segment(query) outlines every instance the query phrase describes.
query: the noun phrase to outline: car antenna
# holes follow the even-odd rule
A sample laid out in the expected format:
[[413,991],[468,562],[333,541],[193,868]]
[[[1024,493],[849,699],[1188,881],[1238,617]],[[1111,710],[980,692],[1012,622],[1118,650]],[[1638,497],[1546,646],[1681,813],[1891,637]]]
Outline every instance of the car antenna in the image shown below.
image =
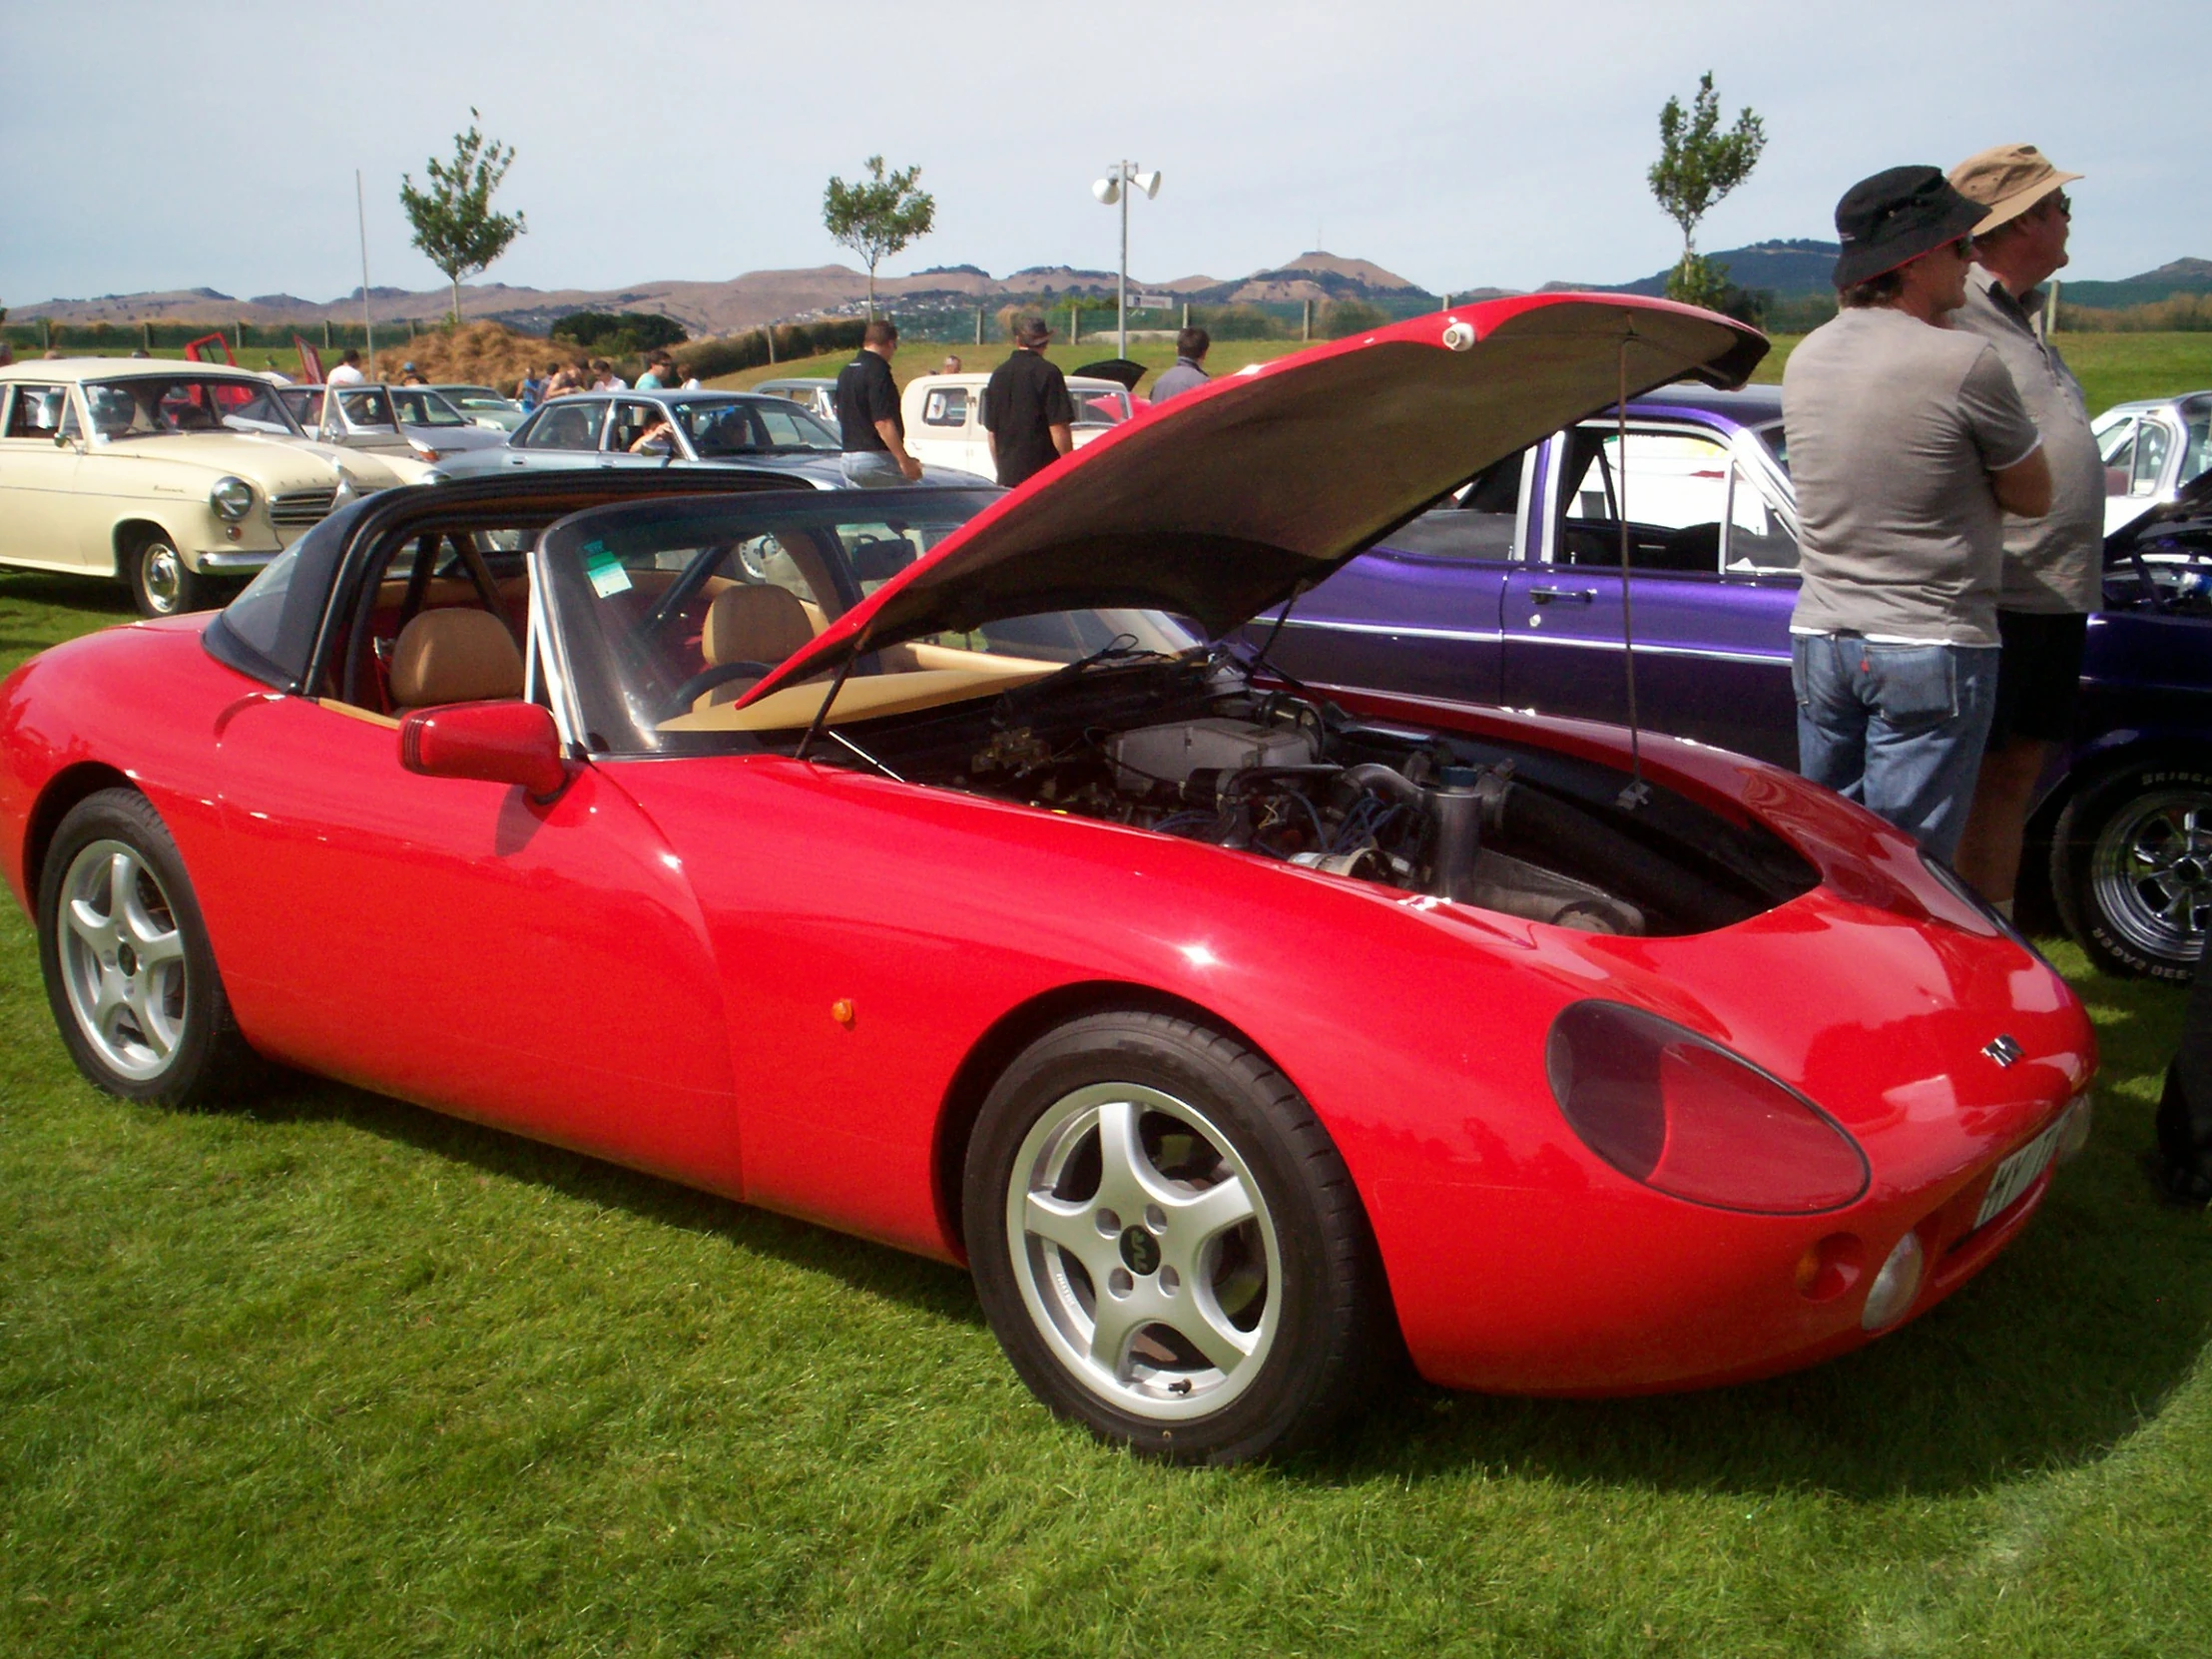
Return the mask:
[[1630,319],[1621,337],[1618,361],[1616,420],[1618,460],[1616,487],[1623,624],[1623,653],[1632,777],[1616,799],[1617,807],[1630,812],[1648,803],[1651,794],[1642,774],[1631,602],[1631,544],[1627,502],[1627,446],[1626,442],[1627,356],[1636,329]]

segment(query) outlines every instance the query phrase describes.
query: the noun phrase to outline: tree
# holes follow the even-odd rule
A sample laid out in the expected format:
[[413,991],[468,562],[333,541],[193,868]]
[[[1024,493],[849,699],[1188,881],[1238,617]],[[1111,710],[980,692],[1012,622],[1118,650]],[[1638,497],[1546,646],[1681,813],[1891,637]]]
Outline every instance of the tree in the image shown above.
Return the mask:
[[934,197],[915,188],[921,170],[917,167],[886,173],[880,154],[867,160],[868,176],[851,185],[832,175],[824,197],[824,224],[833,240],[863,259],[868,271],[868,311],[871,319],[875,312],[875,278],[877,264],[933,229]]
[[525,216],[493,213],[490,201],[515,158],[513,149],[485,139],[479,130],[480,112],[471,107],[471,127],[457,136],[451,162],[430,158],[426,164],[429,188],[417,191],[408,175],[403,175],[400,202],[414,230],[412,241],[448,278],[452,286],[452,318],[459,323],[461,278],[486,270],[526,228]]
[[1715,267],[1696,253],[1695,231],[1707,211],[1751,175],[1765,144],[1763,122],[1747,105],[1730,131],[1721,133],[1711,70],[1702,76],[1687,119],[1678,99],[1670,96],[1659,117],[1662,155],[1647,173],[1650,186],[1662,210],[1681,228],[1684,238],[1684,256],[1667,279],[1667,296],[1688,303],[1714,306],[1727,295],[1726,267]]

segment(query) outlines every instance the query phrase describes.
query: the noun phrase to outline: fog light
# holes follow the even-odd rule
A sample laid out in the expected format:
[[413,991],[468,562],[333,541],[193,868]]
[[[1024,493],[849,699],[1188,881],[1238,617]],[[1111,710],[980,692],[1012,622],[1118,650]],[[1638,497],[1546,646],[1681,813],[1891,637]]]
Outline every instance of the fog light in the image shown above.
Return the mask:
[[2086,1146],[2093,1122],[2093,1098],[2086,1090],[2067,1107],[2054,1148],[2054,1160],[2064,1164],[2077,1156]]
[[1916,1231],[1908,1231],[1894,1248],[1878,1273],[1869,1291],[1862,1315],[1863,1330],[1878,1332],[1895,1324],[1910,1311],[1920,1286],[1926,1256]]

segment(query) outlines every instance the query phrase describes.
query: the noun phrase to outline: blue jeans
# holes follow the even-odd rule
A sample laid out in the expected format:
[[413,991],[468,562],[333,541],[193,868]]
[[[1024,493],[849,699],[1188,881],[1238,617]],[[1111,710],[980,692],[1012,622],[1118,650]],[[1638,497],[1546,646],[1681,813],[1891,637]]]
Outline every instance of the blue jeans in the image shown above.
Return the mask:
[[1854,635],[1793,637],[1793,686],[1798,708],[1800,770],[1806,777],[1864,805],[1917,838],[1924,848],[1947,861],[1953,854],[1965,823],[1993,713],[1999,654],[1996,647],[1879,644]]
[[896,463],[886,450],[848,451],[841,456],[841,470],[847,484],[857,487],[895,487],[907,482]]

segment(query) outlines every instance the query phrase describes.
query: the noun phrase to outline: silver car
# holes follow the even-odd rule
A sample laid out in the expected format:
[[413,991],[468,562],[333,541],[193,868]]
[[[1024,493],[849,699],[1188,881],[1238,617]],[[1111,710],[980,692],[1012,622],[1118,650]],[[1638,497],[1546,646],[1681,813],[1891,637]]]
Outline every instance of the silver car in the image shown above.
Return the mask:
[[2105,528],[2108,535],[2155,505],[2176,500],[2183,485],[2212,467],[2212,391],[2199,391],[2170,398],[2118,404],[2097,417],[2092,429],[2106,470]]
[[[676,465],[737,465],[792,474],[795,483],[824,489],[844,488],[838,432],[784,398],[753,393],[634,391],[568,394],[541,406],[500,448],[476,450],[440,463],[436,475],[448,479],[479,476],[509,468],[640,468]],[[991,481],[950,467],[927,466],[921,482],[974,487]]]
[[304,429],[323,443],[380,453],[409,455],[423,462],[440,463],[474,449],[497,448],[505,442],[505,434],[480,426],[428,386],[395,387],[373,382],[335,386],[278,386],[277,394]]

